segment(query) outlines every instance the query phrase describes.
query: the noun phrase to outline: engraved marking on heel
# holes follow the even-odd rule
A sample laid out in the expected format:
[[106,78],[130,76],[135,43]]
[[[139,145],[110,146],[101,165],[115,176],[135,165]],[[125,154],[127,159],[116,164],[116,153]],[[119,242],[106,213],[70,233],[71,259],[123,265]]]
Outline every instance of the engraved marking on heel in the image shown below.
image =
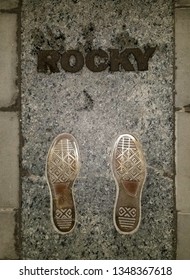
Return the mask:
[[55,214],[55,218],[57,225],[60,229],[69,230],[71,228],[72,222],[72,209],[57,209]]
[[133,228],[135,224],[136,218],[136,208],[132,207],[134,208],[126,207],[120,207],[119,210],[119,215],[118,219],[120,227],[123,228]]

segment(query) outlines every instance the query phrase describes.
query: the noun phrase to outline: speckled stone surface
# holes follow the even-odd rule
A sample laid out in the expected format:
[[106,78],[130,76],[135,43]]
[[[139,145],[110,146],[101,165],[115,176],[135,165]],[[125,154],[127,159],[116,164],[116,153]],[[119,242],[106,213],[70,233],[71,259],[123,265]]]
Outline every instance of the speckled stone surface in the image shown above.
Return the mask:
[[[175,252],[175,227],[173,171],[173,49],[173,6],[171,0],[140,1],[122,0],[115,1],[81,0],[58,0],[48,1],[24,0],[22,11],[22,132],[23,136],[22,163],[23,173],[22,182],[22,223],[23,259],[173,259]],[[142,221],[138,232],[131,236],[120,235],[113,226],[112,215],[115,196],[115,183],[111,174],[110,163],[111,148],[116,137],[124,133],[135,133],[141,140],[148,166],[148,175],[142,198]],[[74,186],[77,210],[77,224],[74,232],[62,237],[54,231],[50,221],[50,203],[49,192],[44,173],[46,156],[51,142],[56,135],[63,132],[72,133],[78,141],[82,163],[80,175]],[[120,72],[110,73],[108,69],[100,73],[93,73],[85,67],[78,73],[65,73],[63,69],[59,73],[47,74],[37,73],[37,52],[41,49],[62,51],[72,49],[78,49],[84,54],[91,49],[103,49],[116,48],[122,50],[128,47],[138,47],[143,49],[146,45],[157,46],[155,53],[149,62],[149,70],[144,72]]]

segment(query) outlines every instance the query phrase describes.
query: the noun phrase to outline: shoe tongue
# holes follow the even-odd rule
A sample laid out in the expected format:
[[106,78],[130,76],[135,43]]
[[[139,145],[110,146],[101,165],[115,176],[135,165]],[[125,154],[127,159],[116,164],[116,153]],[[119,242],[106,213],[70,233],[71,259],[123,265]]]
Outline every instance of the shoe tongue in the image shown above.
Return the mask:
[[136,196],[138,191],[138,187],[139,185],[138,181],[122,180],[122,184],[125,189],[129,195],[134,196]]

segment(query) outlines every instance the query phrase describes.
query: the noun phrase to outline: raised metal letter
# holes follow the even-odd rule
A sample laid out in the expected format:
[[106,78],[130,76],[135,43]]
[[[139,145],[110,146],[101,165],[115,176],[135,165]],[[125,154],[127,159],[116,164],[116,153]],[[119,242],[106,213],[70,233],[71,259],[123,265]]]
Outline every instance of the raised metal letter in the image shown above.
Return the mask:
[[53,73],[60,72],[57,66],[57,63],[60,57],[60,55],[57,51],[51,50],[41,50],[43,51],[39,51],[38,56],[37,68],[38,72],[48,73],[48,69]]
[[126,49],[122,52],[120,54],[118,49],[110,49],[110,69],[112,72],[119,71],[120,71],[120,65],[127,71],[135,71],[135,70],[128,57],[129,55],[128,49]]
[[[63,69],[67,72],[75,73],[79,71],[83,68],[84,64],[84,60],[83,56],[79,51],[75,50],[71,50],[64,52],[61,58],[61,65]],[[74,57],[75,59],[75,61],[74,65],[71,65],[71,60],[70,62],[71,57]]]

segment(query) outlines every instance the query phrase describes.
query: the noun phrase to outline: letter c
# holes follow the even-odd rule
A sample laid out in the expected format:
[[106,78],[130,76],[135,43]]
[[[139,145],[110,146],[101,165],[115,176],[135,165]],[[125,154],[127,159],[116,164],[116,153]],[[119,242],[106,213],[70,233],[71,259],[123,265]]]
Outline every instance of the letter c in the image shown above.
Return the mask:
[[[89,52],[86,56],[86,64],[87,68],[93,72],[100,72],[105,70],[108,66],[108,54],[104,51],[100,49],[98,50],[93,50]],[[104,62],[101,62],[96,64],[95,61],[95,57],[100,57],[98,58],[104,59]]]

